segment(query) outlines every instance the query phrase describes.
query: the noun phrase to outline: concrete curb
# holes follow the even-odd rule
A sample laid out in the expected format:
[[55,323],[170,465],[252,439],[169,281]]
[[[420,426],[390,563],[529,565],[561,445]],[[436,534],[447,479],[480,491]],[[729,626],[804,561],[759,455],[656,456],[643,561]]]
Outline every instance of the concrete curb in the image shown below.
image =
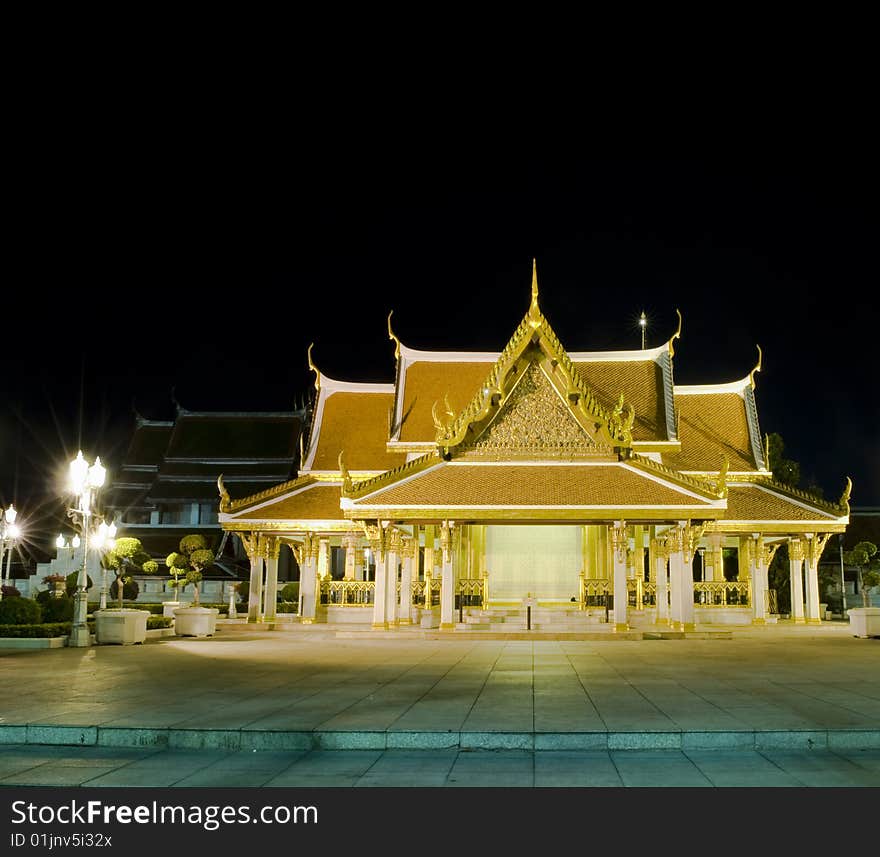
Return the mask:
[[178,749],[268,750],[424,749],[561,750],[653,750],[662,749],[685,750],[837,749],[846,750],[880,749],[880,730],[806,730],[687,732],[664,731],[535,733],[439,731],[302,731],[229,729],[205,730],[191,729],[45,725],[33,724],[12,726],[0,724],[0,745],[23,744],[123,747],[152,747]]

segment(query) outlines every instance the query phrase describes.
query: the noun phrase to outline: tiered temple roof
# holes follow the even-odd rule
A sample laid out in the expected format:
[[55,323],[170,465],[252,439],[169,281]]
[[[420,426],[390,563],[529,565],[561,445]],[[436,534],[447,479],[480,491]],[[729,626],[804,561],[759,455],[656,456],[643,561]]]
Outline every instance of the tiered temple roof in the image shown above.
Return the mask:
[[337,528],[352,527],[352,519],[403,518],[410,520],[458,519],[587,520],[622,518],[631,520],[698,519],[738,529],[768,530],[783,523],[802,529],[842,530],[848,517],[847,497],[835,505],[775,485],[765,462],[754,394],[754,370],[737,382],[702,386],[675,386],[673,376],[674,343],[682,328],[660,347],[636,351],[566,352],[539,308],[537,278],[533,271],[531,307],[505,348],[498,352],[422,351],[403,346],[388,324],[397,362],[393,384],[346,383],[326,377],[310,362],[318,392],[312,428],[300,478],[240,500],[223,499],[221,520],[228,529],[245,529],[259,522],[298,529],[335,519]]

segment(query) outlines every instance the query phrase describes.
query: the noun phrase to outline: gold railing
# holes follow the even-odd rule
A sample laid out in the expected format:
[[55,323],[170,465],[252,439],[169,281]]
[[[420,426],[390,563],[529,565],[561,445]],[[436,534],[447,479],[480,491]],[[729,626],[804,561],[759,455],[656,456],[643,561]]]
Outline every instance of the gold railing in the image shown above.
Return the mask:
[[748,581],[710,581],[708,582],[694,582],[694,604],[703,607],[750,606],[750,586]]
[[607,598],[611,594],[612,590],[611,581],[608,579],[587,578],[581,573],[579,587],[579,599],[580,609],[585,609],[589,607],[605,607]]
[[457,604],[464,607],[469,607],[476,606],[485,607],[488,603],[488,575],[484,575],[480,578],[460,579],[457,581],[456,592],[458,599]]
[[321,604],[340,606],[347,606],[356,607],[372,605],[374,600],[375,586],[375,581],[343,580],[325,580],[320,583]]
[[769,589],[766,591],[767,599],[767,614],[778,614],[778,604],[777,591],[774,589]]
[[656,583],[646,581],[642,578],[631,578],[627,580],[627,591],[628,607],[636,609],[642,609],[646,607],[652,607],[656,605]]
[[412,597],[414,606],[425,607],[439,606],[440,602],[440,593],[441,583],[440,579],[434,579],[430,574],[426,574],[424,581],[413,581],[412,586]]

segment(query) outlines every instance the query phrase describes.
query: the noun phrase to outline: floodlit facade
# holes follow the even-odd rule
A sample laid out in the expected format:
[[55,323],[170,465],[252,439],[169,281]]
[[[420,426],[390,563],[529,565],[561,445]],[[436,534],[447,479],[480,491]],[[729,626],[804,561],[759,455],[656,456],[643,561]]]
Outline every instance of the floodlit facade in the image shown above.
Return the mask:
[[404,346],[387,323],[396,362],[394,384],[350,383],[327,378],[309,359],[317,393],[310,434],[297,478],[250,496],[232,500],[221,478],[220,525],[240,537],[250,559],[249,621],[274,620],[279,554],[292,549],[300,568],[300,620],[305,623],[321,621],[367,624],[379,630],[414,624],[443,630],[503,628],[521,620],[523,604],[533,608],[534,628],[576,630],[602,625],[617,631],[651,623],[686,631],[698,624],[763,624],[777,618],[766,570],[779,545],[789,542],[792,621],[820,622],[818,563],[827,538],[848,525],[850,482],[837,504],[777,484],[768,469],[754,394],[757,367],[741,379],[723,385],[677,386],[673,377],[674,346],[682,327],[661,347],[631,351],[567,353],[540,308],[537,275],[533,269],[530,307],[501,353],[421,351]]

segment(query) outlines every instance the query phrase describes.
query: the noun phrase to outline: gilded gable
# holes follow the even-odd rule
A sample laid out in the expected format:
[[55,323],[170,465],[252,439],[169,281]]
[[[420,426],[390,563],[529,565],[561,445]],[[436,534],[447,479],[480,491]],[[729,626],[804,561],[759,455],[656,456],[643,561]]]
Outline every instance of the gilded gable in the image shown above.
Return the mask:
[[534,457],[571,458],[610,453],[610,448],[601,447],[593,442],[571,413],[537,363],[532,363],[524,373],[501,407],[497,416],[469,448],[467,452],[481,457],[504,458],[527,456]]

